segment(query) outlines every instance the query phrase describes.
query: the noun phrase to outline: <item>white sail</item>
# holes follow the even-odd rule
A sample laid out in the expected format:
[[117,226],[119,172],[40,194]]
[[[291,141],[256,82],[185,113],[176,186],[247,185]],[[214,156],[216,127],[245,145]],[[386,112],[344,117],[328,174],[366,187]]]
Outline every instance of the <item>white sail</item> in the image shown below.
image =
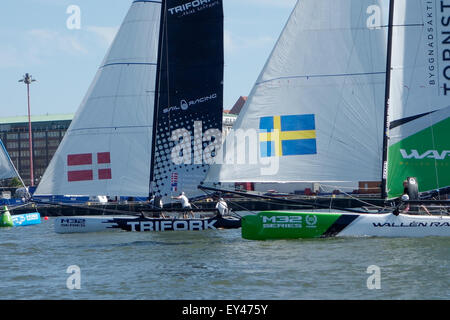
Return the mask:
[[0,180],[5,179],[17,177],[20,179],[20,177],[17,172],[13,163],[2,141],[0,139]]
[[403,192],[402,181],[409,177],[415,177],[419,183],[419,191],[425,191],[442,188],[450,185],[450,146],[449,142],[450,128],[450,1],[431,0],[427,1],[415,0],[395,0],[392,49],[392,63],[390,85],[390,117],[391,125],[389,149],[388,189],[390,197],[399,196]]
[[[450,1],[446,10],[440,0],[430,0],[425,2],[420,0],[395,0],[392,54],[391,89],[390,120],[395,121],[423,114],[450,106],[450,82],[446,77],[450,78],[450,70],[445,68],[450,65],[450,41],[448,32],[450,32]],[[447,28],[444,23],[448,24]]]
[[149,196],[150,157],[152,150],[153,110],[154,105],[161,6],[159,1],[134,1],[114,41],[60,145],[41,181],[36,192],[37,195],[65,195],[69,194],[123,196]]
[[[386,71],[387,29],[388,15],[386,1],[340,0],[329,1],[319,0],[304,0],[298,2],[233,128],[238,137],[236,144],[231,143],[232,136],[227,137],[223,154],[223,163],[214,165],[210,170],[206,182],[298,182],[313,181],[318,182],[379,181],[381,177],[381,164],[384,99]],[[248,135],[243,140],[243,131]]]

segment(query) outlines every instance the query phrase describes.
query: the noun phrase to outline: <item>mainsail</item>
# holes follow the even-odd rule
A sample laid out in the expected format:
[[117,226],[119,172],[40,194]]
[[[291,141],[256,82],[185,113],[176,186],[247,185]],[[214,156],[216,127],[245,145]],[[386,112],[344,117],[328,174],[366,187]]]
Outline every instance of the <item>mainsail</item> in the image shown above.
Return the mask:
[[390,82],[391,86],[390,113],[391,127],[390,136],[388,176],[388,197],[395,197],[401,195],[403,191],[402,181],[409,177],[417,177],[420,192],[442,188],[450,185],[450,146],[449,142],[450,130],[450,1],[432,0],[428,1],[414,0],[395,0],[393,31],[392,68]]
[[161,33],[159,84],[159,95],[156,105],[155,152],[152,158],[152,192],[165,197],[179,194],[182,190],[189,196],[204,194],[197,189],[198,184],[205,178],[208,168],[203,152],[211,143],[211,139],[204,133],[214,131],[219,139],[222,128],[223,104],[224,42],[223,37],[223,10],[222,1],[213,0],[188,2],[177,0],[166,1],[167,8],[162,19],[164,27]]
[[304,0],[297,3],[279,39],[254,86],[234,126],[234,132],[226,139],[222,157],[217,157],[216,164],[211,167],[206,182],[330,182],[337,183],[367,181],[381,181],[383,112],[386,71],[387,13],[385,1],[339,0],[332,1]]
[[20,179],[20,177],[8,153],[2,141],[0,139],[0,180],[12,178],[17,177]]
[[[217,0],[199,1],[174,0],[160,1],[138,0],[134,1],[65,136],[38,186],[36,195],[94,195],[147,197],[151,191],[165,196],[170,192],[172,173],[177,173],[178,188],[189,194],[185,182],[196,186],[204,178],[206,169],[202,164],[195,163],[196,167],[186,165],[182,169],[173,167],[170,150],[177,143],[169,142],[173,130],[185,128],[194,135],[194,120],[204,121],[204,128],[221,128],[223,63],[223,23],[222,2]],[[191,175],[193,171],[202,177],[188,181],[185,176]],[[150,189],[150,179],[156,180],[156,188]]]
[[122,195],[149,196],[150,155],[152,151],[153,111],[158,51],[158,38],[160,23],[161,3],[156,1],[134,1],[94,80],[36,190],[37,195],[105,195],[118,196]]

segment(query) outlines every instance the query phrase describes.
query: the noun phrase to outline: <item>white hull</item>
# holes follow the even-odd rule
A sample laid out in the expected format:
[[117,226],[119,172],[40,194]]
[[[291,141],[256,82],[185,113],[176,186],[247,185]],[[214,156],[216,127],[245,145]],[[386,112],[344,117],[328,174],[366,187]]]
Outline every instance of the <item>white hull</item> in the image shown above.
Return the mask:
[[166,219],[158,218],[151,218],[127,216],[75,216],[71,217],[59,217],[55,219],[54,226],[55,233],[86,233],[91,232],[114,231],[118,230],[143,232],[146,231],[160,232],[167,231],[193,231],[212,230],[226,228],[240,228],[240,220],[231,217],[227,218],[219,217],[206,218],[176,219],[170,218]]
[[397,216],[393,214],[382,214],[378,215],[372,214],[362,214],[335,236],[339,237],[352,236],[394,237],[422,237],[435,236],[450,237],[450,216],[422,216],[401,214]]

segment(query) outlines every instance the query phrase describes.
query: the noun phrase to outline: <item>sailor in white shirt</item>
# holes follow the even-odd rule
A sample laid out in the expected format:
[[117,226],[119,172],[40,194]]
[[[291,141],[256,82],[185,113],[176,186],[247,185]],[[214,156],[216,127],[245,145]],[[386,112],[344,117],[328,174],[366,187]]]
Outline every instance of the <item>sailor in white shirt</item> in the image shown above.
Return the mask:
[[[190,203],[188,198],[186,196],[184,192],[182,192],[180,196],[176,197],[172,197],[172,199],[176,199],[181,200],[182,208],[185,209],[192,209],[192,207]],[[184,218],[187,218],[188,216],[186,212],[184,212],[183,215]],[[192,211],[189,211],[193,219],[194,217],[194,215]]]
[[221,216],[223,216],[227,214],[228,212],[228,208],[227,204],[224,200],[223,198],[220,198],[216,205],[216,210],[217,208]]

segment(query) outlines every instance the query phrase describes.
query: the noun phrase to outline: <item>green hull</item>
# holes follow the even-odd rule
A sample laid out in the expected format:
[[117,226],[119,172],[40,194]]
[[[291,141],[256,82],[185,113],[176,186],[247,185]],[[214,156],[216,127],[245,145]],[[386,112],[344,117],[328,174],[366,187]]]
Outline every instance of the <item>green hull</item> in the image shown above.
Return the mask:
[[284,239],[318,238],[334,236],[351,223],[359,215],[345,215],[337,213],[316,213],[282,212],[262,212],[256,215],[249,215],[242,218],[242,237],[251,240]]

